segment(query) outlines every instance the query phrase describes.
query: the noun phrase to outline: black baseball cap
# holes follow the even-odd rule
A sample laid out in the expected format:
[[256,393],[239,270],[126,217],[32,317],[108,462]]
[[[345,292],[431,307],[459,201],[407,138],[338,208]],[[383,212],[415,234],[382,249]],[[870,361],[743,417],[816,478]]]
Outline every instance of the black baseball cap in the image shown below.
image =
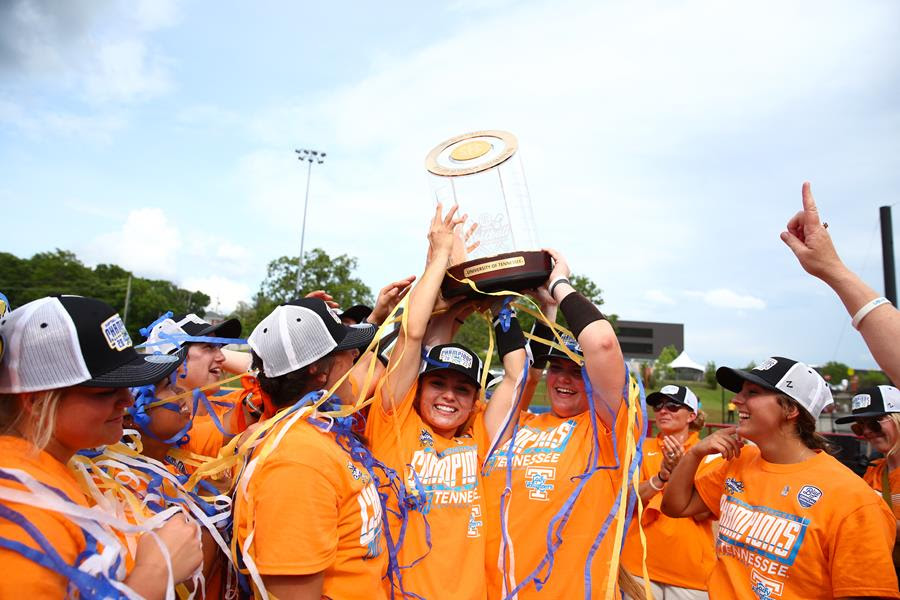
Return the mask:
[[242,330],[242,326],[239,320],[235,318],[228,319],[216,324],[212,324],[192,313],[188,314],[178,315],[172,318],[176,323],[187,335],[198,337],[208,337],[239,338]]
[[830,389],[824,379],[813,369],[804,363],[788,358],[775,356],[766,359],[759,365],[748,371],[721,366],[716,372],[716,380],[725,388],[738,394],[741,390],[745,381],[749,381],[774,392],[784,394],[796,401],[816,419],[824,408],[833,402]]
[[343,311],[338,315],[342,319],[348,319],[353,321],[358,324],[363,323],[370,315],[373,311],[373,308],[362,304],[357,304]]
[[362,349],[368,346],[374,338],[378,328],[371,324],[345,325],[341,322],[337,312],[329,308],[323,300],[316,298],[298,298],[278,307],[258,324],[248,339],[248,343],[263,363],[263,371],[269,377],[276,377],[301,369],[332,352],[353,349]]
[[839,424],[848,423],[860,418],[877,417],[892,413],[900,413],[900,390],[893,386],[881,385],[860,390],[853,398],[851,403],[852,415],[835,419],[835,423]]
[[[565,359],[573,362],[569,355],[558,348],[530,339],[529,344],[535,354],[533,358],[535,368],[543,368],[550,359]],[[579,356],[583,356],[583,352],[579,343],[572,337],[564,333],[560,333],[560,337],[564,345],[572,352]],[[559,342],[547,328],[549,335],[548,340],[558,344]]]
[[428,351],[423,361],[420,377],[428,373],[449,369],[465,374],[480,390],[482,365],[480,358],[463,345],[455,343],[436,345]]
[[685,386],[673,385],[666,385],[656,392],[649,394],[646,398],[647,404],[655,407],[667,401],[674,402],[688,407],[695,413],[698,411],[700,403],[696,395],[690,389]]
[[20,393],[58,389],[78,385],[113,388],[142,386],[155,383],[171,374],[184,360],[185,350],[170,354],[138,354],[122,320],[112,307],[100,300],[79,296],[64,295],[42,298],[23,305],[0,319],[0,334],[7,347],[0,368],[0,393]]

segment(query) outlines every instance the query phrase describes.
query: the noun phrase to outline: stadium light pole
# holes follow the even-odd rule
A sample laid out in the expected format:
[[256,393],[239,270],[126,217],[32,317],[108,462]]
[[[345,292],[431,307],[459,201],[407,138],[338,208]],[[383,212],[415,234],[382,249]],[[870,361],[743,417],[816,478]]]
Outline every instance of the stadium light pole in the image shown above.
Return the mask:
[[307,177],[303,216],[300,245],[300,253],[298,261],[298,270],[296,282],[296,290],[299,295],[301,289],[301,282],[303,263],[303,258],[305,234],[305,230],[309,193],[311,170],[313,163],[322,164],[326,157],[326,153],[310,149],[296,149],[297,156],[301,162],[306,161],[308,165]]

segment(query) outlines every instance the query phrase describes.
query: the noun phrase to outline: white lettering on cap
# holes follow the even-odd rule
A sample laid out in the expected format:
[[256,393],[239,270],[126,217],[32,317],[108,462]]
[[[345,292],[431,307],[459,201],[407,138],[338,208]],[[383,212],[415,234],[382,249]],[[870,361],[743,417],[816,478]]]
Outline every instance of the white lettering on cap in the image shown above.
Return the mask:
[[677,394],[678,391],[678,387],[674,385],[665,385],[660,391],[661,393],[666,394]]
[[473,359],[471,355],[462,349],[453,347],[442,348],[439,355],[440,361],[459,365],[467,369],[471,368],[473,363]]
[[770,369],[778,363],[777,359],[772,358],[768,358],[752,370],[762,371]]
[[852,410],[857,410],[865,408],[871,405],[871,396],[868,394],[859,394],[854,396],[852,400]]
[[121,351],[132,346],[132,341],[122,320],[117,313],[103,322],[100,327],[104,337],[111,349]]

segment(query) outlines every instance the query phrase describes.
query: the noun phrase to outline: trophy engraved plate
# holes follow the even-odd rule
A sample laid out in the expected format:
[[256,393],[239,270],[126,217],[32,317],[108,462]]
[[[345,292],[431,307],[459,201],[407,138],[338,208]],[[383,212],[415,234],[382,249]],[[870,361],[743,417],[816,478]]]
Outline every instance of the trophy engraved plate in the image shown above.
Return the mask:
[[552,268],[552,262],[548,254],[540,250],[530,197],[518,153],[518,142],[514,135],[505,131],[483,130],[454,137],[439,144],[427,155],[425,163],[435,201],[448,206],[458,203],[461,213],[466,213],[478,226],[469,244],[478,244],[465,259],[449,266],[441,289],[445,297],[479,295],[465,280],[470,280],[482,292],[493,292],[505,290],[518,291],[535,287],[545,282]]

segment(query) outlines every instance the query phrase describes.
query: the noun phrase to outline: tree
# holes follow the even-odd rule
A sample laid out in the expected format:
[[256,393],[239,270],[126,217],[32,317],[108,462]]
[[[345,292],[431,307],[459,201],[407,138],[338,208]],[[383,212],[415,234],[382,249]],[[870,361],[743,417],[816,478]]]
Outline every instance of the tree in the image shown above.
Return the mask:
[[839,384],[844,379],[848,379],[848,372],[849,368],[846,364],[834,361],[830,361],[818,369],[822,376],[833,384]]
[[662,349],[659,356],[656,360],[656,369],[660,372],[660,379],[669,380],[675,376],[670,366],[671,362],[675,360],[678,356],[678,352],[674,345],[668,345]]
[[131,272],[113,264],[100,264],[93,268],[86,267],[73,252],[57,249],[53,252],[38,253],[26,260],[7,253],[0,253],[0,288],[8,297],[13,308],[42,297],[60,294],[75,294],[97,298],[109,304],[124,317],[128,278],[132,278],[132,288],[126,326],[133,340],[138,344],[142,339],[138,330],[155,320],[163,312],[170,310],[177,314],[192,312],[202,316],[211,298],[201,292],[182,289],[171,282],[163,280],[152,280],[134,276]]
[[716,363],[713,361],[707,361],[706,368],[704,374],[705,380],[709,388],[714,389],[717,387],[716,370]]
[[868,370],[860,376],[860,387],[872,387],[880,385],[890,385],[890,382],[886,375],[881,371],[877,370]]
[[326,290],[342,308],[346,308],[358,304],[367,304],[371,306],[374,302],[370,288],[358,278],[353,275],[357,267],[357,259],[344,254],[332,258],[322,249],[316,248],[304,254],[304,262],[299,293],[297,288],[298,257],[282,256],[269,262],[266,276],[251,303],[240,302],[231,316],[240,319],[246,335],[277,306],[316,290]]

